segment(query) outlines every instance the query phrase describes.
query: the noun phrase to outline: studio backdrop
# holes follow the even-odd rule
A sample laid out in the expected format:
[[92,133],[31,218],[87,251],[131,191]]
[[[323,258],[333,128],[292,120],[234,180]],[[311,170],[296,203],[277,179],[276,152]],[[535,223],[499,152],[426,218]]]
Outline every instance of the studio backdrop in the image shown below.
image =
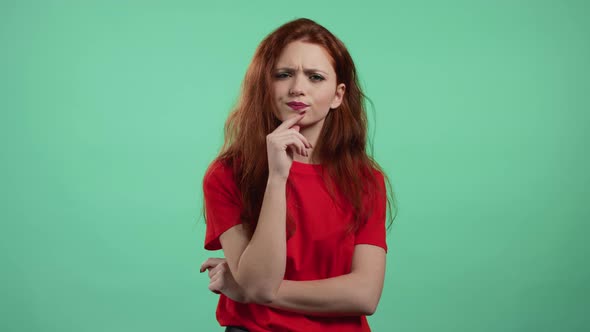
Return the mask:
[[223,143],[223,124],[238,96],[241,82],[258,43],[275,28],[294,18],[307,17],[325,26],[344,42],[354,58],[362,85],[371,102],[367,102],[373,155],[390,178],[399,213],[387,235],[388,247],[385,287],[376,313],[368,319],[374,331],[580,331],[589,329],[589,184],[590,7],[586,1],[255,1],[1,1],[0,6],[0,133],[2,150],[0,193],[0,331],[33,331],[222,331],[214,317],[218,296],[207,290],[208,278],[197,270],[206,257],[221,257],[222,253],[203,250],[205,225],[202,216],[202,177]]

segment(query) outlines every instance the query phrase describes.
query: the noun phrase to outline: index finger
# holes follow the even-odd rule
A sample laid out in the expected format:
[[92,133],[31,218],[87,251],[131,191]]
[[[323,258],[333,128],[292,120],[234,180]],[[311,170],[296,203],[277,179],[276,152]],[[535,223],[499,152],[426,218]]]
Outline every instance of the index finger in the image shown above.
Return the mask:
[[217,258],[209,258],[201,265],[200,270],[201,273],[208,269],[213,268],[220,264],[222,261],[223,263],[223,259]]
[[300,114],[299,114],[296,116],[288,119],[282,122],[275,130],[279,130],[288,129],[290,128],[303,118],[306,113],[304,112]]

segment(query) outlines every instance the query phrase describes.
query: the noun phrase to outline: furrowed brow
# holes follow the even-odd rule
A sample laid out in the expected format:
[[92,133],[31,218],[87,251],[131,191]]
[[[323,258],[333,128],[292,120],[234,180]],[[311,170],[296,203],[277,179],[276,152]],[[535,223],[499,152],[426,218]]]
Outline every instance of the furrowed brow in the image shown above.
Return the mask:
[[[324,71],[319,69],[313,68],[305,68],[303,72],[307,74],[312,73],[321,73],[327,76],[329,75]],[[295,72],[296,70],[295,68],[287,67],[279,67],[281,68],[277,68],[276,71],[282,71]]]

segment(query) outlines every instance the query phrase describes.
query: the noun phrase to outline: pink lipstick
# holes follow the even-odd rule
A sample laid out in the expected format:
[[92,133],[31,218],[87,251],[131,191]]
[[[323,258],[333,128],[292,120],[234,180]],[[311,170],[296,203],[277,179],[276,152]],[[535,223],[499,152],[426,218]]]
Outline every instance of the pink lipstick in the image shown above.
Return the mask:
[[298,111],[308,107],[309,105],[306,104],[301,102],[297,102],[293,101],[294,102],[290,102],[286,104],[294,110]]

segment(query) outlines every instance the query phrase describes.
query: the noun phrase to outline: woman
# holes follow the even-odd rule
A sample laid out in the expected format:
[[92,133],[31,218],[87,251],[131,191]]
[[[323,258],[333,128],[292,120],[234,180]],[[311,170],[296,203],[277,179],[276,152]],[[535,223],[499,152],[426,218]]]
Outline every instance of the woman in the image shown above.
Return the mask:
[[206,250],[223,250],[225,259],[211,258],[203,263],[201,271],[209,270],[210,290],[220,294],[216,319],[230,331],[371,331],[365,318],[375,312],[382,291],[386,258],[385,221],[388,202],[385,186],[386,179],[379,167],[366,153],[367,120],[354,63],[343,43],[322,26],[309,19],[297,19],[281,26],[264,39],[257,49],[245,76],[239,101],[225,125],[226,140],[222,151],[206,172],[203,183],[207,227],[205,245]]

